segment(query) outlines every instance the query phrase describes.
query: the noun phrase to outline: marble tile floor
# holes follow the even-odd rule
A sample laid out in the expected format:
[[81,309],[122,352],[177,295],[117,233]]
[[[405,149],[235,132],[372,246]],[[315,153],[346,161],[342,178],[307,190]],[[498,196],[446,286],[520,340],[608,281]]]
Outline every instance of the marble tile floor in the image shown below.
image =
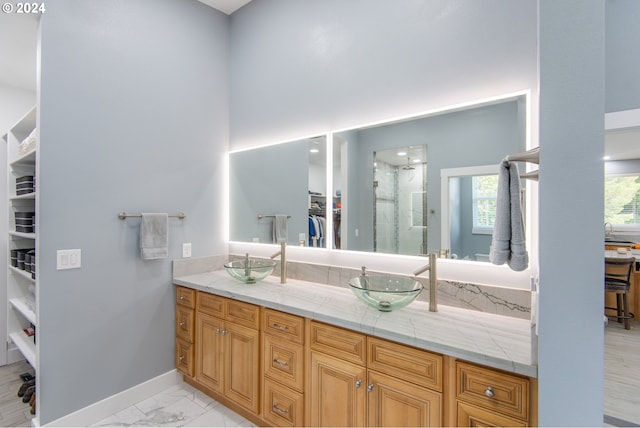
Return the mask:
[[132,427],[255,427],[252,423],[186,383],[182,383],[171,387],[166,390],[90,426],[93,427],[115,427],[119,426]]

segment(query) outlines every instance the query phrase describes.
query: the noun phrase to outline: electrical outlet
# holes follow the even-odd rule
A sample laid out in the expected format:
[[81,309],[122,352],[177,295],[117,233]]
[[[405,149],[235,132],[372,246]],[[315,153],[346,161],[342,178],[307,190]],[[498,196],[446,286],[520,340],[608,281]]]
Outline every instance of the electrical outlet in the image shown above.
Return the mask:
[[183,243],[182,250],[182,256],[183,258],[187,258],[191,257],[192,253],[192,244],[190,243]]

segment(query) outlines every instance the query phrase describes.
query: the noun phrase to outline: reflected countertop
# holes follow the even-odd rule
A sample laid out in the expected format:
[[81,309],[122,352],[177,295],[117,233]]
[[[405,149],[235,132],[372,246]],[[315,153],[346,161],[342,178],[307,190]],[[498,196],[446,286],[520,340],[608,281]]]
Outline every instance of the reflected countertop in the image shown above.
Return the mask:
[[290,279],[283,285],[279,283],[279,277],[271,276],[256,284],[250,285],[243,284],[233,279],[223,269],[187,276],[175,277],[172,283],[293,314],[443,354],[499,369],[537,378],[537,365],[532,362],[531,322],[526,320],[440,305],[437,312],[429,312],[427,302],[415,301],[406,307],[394,312],[380,312],[362,303],[347,289],[298,280]]

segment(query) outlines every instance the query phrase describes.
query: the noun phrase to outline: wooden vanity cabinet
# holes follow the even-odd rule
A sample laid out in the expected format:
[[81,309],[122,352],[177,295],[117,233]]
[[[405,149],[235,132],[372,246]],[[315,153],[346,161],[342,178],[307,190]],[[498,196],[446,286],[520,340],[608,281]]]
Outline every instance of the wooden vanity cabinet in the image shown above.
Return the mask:
[[195,290],[178,286],[176,288],[176,350],[175,361],[177,370],[189,377],[194,377],[194,350],[195,304]]
[[442,357],[436,354],[332,326],[311,321],[311,341],[310,422],[311,426],[442,426]]
[[260,350],[259,321],[260,308],[257,306],[205,293],[198,291],[196,300],[195,345],[195,380],[210,390],[221,395],[256,415],[260,412],[260,388],[259,354]]
[[305,322],[304,318],[270,309],[264,308],[262,315],[263,348],[262,352],[263,384],[262,417],[265,421],[274,426],[304,426],[304,388],[305,384],[304,329]]
[[258,425],[279,426],[504,426],[535,426],[537,422],[537,379],[486,367],[324,323],[183,287],[176,287],[176,367],[184,376],[185,380]]

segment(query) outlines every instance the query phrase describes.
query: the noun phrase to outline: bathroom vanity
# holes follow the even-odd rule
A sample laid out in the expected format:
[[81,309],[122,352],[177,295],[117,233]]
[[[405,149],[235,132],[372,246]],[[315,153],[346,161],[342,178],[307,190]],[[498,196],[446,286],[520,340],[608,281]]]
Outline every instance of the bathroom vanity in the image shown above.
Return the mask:
[[220,269],[192,275],[174,275],[176,295],[176,366],[186,381],[258,425],[283,426],[531,426],[537,425],[537,367],[532,362],[530,321],[444,306],[430,313],[426,302],[417,301],[395,312],[380,312],[362,303],[347,289],[291,279],[284,286],[275,275],[257,284],[245,285],[234,280]]

